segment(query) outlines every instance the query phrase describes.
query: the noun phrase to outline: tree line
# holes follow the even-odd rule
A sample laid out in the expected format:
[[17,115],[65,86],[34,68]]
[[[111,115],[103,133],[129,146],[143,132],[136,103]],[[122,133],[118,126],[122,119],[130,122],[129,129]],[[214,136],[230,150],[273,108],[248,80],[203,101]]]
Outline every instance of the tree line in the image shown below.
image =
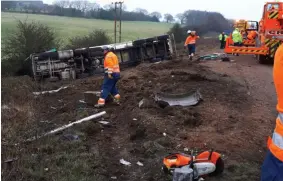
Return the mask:
[[184,12],[177,14],[175,18],[177,19],[178,23],[177,23],[170,29],[169,33],[174,33],[176,42],[183,42],[187,35],[187,33],[186,35],[187,30],[195,30],[200,36],[210,32],[214,32],[219,33],[224,31],[225,32],[230,32],[233,28],[233,20],[227,20],[221,13],[215,12],[211,12],[195,10],[188,10]]
[[[96,3],[92,3],[87,0],[78,1],[60,0],[55,0],[52,5],[45,4],[41,1],[1,1],[1,10],[8,12],[17,12],[38,14],[42,14],[62,16],[75,17],[79,17],[99,19],[110,20],[115,20],[115,15],[114,6],[113,4],[109,4],[102,7]],[[125,5],[123,4],[122,13],[117,5],[117,12],[118,16],[121,13],[121,20],[126,21],[143,21],[160,22],[162,16],[160,12],[155,12],[149,13],[146,9],[138,8],[133,11],[127,11]],[[167,21],[167,22],[171,22],[172,19]]]

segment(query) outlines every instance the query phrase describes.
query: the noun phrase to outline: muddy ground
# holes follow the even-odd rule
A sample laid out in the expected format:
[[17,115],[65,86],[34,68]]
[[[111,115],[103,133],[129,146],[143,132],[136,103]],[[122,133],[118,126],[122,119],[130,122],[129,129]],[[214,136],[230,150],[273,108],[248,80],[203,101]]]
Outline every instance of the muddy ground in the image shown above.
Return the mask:
[[[237,181],[244,180],[255,181],[260,179],[260,167],[266,151],[266,139],[273,129],[276,113],[275,109],[276,99],[272,79],[272,67],[258,64],[252,56],[245,56],[233,57],[234,62],[209,61],[205,62],[190,62],[185,55],[176,59],[156,64],[145,63],[123,71],[121,80],[118,85],[122,96],[122,106],[117,106],[110,103],[104,109],[108,113],[104,117],[77,125],[57,134],[41,138],[31,142],[23,142],[28,138],[41,134],[68,123],[101,111],[79,101],[84,99],[83,92],[88,91],[99,91],[102,81],[102,77],[92,77],[71,82],[43,83],[35,83],[27,77],[8,78],[2,79],[2,179],[7,180],[76,181],[80,180],[84,181],[93,180],[99,181],[118,180],[125,181],[146,180],[150,181],[161,180],[171,180],[161,170],[163,157],[172,152],[185,152],[183,148],[194,149],[200,151],[212,148],[224,155],[225,169],[223,174],[215,178],[207,178],[208,181]],[[184,107],[178,106],[162,108],[153,102],[154,94],[158,92],[181,93],[199,89],[203,97],[203,101],[195,107]],[[197,50],[199,55],[209,52],[219,52],[214,41],[210,40],[201,40]],[[33,96],[32,91],[49,90],[58,88],[63,85],[71,85],[68,88],[52,94]],[[126,166],[119,163],[121,158],[131,162],[131,166]],[[140,109],[138,104],[143,98],[148,103]],[[109,121],[109,125],[103,125],[97,121]],[[144,166],[136,165],[139,160]]]

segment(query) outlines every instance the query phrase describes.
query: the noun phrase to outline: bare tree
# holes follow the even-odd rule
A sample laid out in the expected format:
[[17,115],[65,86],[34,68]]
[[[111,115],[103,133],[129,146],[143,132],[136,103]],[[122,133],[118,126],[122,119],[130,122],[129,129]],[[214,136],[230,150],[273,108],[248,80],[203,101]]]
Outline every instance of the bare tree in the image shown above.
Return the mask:
[[58,6],[62,8],[64,8],[66,4],[66,1],[62,0],[64,1],[59,0],[55,0],[53,3],[53,4]]
[[114,8],[114,4],[107,4],[103,6],[103,9],[108,10],[113,9]]
[[185,20],[185,17],[183,13],[178,13],[176,16],[176,20],[177,18],[180,22],[180,24],[184,24]]
[[82,9],[80,9],[84,12],[88,11],[90,8],[90,2],[88,0],[85,0],[81,1],[82,5]]
[[168,13],[167,13],[163,15],[165,16],[164,17],[167,23],[175,21],[174,20],[174,19],[172,15]]
[[75,8],[75,3],[78,1],[72,1],[72,0],[68,2],[68,8]]
[[142,13],[146,15],[148,15],[148,11],[145,9],[140,8],[136,8],[135,11],[135,12]]
[[153,17],[154,16],[158,18],[159,19],[163,18],[162,17],[161,13],[159,12],[155,12],[157,11],[153,12],[149,15]]
[[74,1],[74,8],[80,10],[82,10],[82,1]]
[[90,3],[89,6],[91,10],[98,10],[100,7],[100,5],[96,3]]

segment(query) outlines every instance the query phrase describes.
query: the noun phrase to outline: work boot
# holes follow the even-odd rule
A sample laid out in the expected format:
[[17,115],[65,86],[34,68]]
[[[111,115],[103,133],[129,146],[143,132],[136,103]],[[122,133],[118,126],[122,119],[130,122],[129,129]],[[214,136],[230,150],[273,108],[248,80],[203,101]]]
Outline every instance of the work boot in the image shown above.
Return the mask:
[[120,95],[118,94],[114,96],[114,103],[117,103],[115,104],[120,105]]
[[192,54],[191,53],[189,60],[192,60],[194,55]]
[[93,107],[98,108],[100,108],[105,106],[105,100],[101,98],[99,98],[98,103]]
[[116,99],[114,99],[114,103],[118,105],[120,105],[120,100]]

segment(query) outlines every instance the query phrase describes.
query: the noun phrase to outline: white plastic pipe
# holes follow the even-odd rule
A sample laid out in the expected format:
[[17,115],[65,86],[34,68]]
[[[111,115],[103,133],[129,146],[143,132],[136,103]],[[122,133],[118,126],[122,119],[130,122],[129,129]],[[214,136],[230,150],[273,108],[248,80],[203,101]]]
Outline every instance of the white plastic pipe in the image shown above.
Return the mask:
[[[56,129],[49,131],[51,132],[46,133],[41,136],[40,136],[36,138],[40,138],[48,135],[53,134],[57,132],[61,131],[74,125],[77,124],[87,121],[89,121],[96,118],[100,117],[106,114],[106,112],[104,111],[99,113],[98,113],[85,118],[79,120],[71,123],[67,125],[65,125]],[[34,136],[33,138],[26,140],[28,141],[32,141],[36,139]]]

